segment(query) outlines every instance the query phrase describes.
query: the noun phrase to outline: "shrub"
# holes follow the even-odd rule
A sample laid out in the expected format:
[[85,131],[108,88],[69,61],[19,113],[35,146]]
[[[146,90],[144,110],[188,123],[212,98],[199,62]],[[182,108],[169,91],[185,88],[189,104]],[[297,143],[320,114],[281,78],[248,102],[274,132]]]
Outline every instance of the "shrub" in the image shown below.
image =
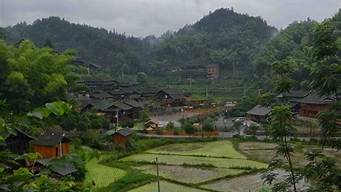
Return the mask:
[[182,127],[187,134],[192,134],[196,131],[195,130],[191,122],[189,121],[185,121]]

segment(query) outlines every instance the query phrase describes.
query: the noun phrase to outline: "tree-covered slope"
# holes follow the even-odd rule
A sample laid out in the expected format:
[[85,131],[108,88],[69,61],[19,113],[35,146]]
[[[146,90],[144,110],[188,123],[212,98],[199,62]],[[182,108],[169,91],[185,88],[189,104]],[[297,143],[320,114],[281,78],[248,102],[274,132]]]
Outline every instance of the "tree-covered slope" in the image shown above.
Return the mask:
[[15,43],[22,39],[29,39],[39,46],[43,46],[47,42],[51,42],[55,49],[61,51],[67,49],[75,49],[80,57],[81,57],[87,62],[92,62],[104,67],[110,68],[114,73],[119,71],[125,67],[128,73],[130,69],[134,72],[139,69],[144,56],[143,56],[146,45],[142,40],[133,37],[129,37],[102,29],[91,27],[86,25],[74,24],[58,17],[50,17],[43,19],[39,19],[33,22],[33,24],[20,23],[11,27],[5,28],[5,39],[11,43]]
[[82,58],[88,62],[92,62],[108,68],[114,73],[136,73],[137,71],[154,72],[160,72],[160,69],[167,71],[171,68],[176,68],[185,65],[200,65],[205,66],[209,64],[220,64],[223,70],[231,70],[233,64],[238,69],[244,69],[248,67],[251,59],[259,50],[272,36],[277,30],[269,25],[262,19],[258,17],[251,17],[245,14],[240,14],[228,9],[219,9],[204,17],[194,24],[188,25],[174,33],[165,33],[161,38],[157,39],[152,36],[141,39],[110,32],[106,30],[92,27],[86,25],[74,24],[57,17],[51,17],[44,19],[38,19],[32,24],[20,23],[14,26],[5,28],[3,33],[7,41],[14,43],[22,39],[30,39],[39,46],[43,46],[47,42],[51,42],[54,47],[60,51],[70,48],[75,49]]
[[161,39],[160,45],[156,47],[152,55],[152,66],[168,66],[172,68],[179,67],[186,65],[198,65],[219,64],[223,70],[227,71],[232,70],[233,65],[240,70],[250,67],[250,62],[253,57],[268,40],[277,32],[276,29],[268,25],[264,20],[259,17],[252,17],[245,14],[239,14],[230,9],[219,9],[211,13],[192,25],[188,25],[181,29],[176,33],[164,35]]

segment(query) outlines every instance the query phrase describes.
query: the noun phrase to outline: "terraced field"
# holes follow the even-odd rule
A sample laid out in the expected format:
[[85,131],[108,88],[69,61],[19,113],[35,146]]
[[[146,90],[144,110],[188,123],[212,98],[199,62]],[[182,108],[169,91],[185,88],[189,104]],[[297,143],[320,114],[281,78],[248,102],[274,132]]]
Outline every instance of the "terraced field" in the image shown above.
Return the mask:
[[[245,172],[246,170],[231,169],[215,168],[211,168],[189,167],[179,166],[165,165],[160,165],[159,168],[159,172],[161,177],[179,182],[181,182],[189,184],[197,184],[210,181],[219,178],[238,175]],[[138,169],[143,171],[144,173],[156,175],[156,166],[154,165],[142,165],[144,166],[135,167]]]
[[[206,192],[206,190],[202,190],[185,186],[172,183],[164,181],[160,181],[160,189],[161,191],[170,192]],[[157,191],[157,183],[155,182],[156,183],[151,183],[134,189],[129,191],[130,192],[153,192]]]
[[93,158],[86,164],[87,174],[86,173],[85,183],[91,183],[95,185],[95,188],[98,188],[105,187],[114,182],[118,180],[126,175],[126,171],[116,168],[105,166],[99,163],[100,160]]
[[234,149],[233,145],[232,145],[231,141],[223,140],[225,141],[203,142],[194,143],[174,144],[162,146],[151,150],[146,151],[148,152],[146,153],[161,154],[173,154],[180,155],[197,156],[218,157],[222,157],[240,159],[246,159],[246,157]]
[[221,158],[205,157],[187,156],[173,155],[151,154],[137,154],[135,155],[129,156],[124,158],[119,161],[123,161],[140,162],[154,163],[157,156],[158,158],[160,163],[164,164],[173,165],[182,165],[186,164],[191,165],[198,165],[196,166],[205,165],[212,166],[222,168],[236,168],[234,167],[243,168],[259,168],[257,169],[266,168],[267,164],[254,161],[245,159],[233,159]]

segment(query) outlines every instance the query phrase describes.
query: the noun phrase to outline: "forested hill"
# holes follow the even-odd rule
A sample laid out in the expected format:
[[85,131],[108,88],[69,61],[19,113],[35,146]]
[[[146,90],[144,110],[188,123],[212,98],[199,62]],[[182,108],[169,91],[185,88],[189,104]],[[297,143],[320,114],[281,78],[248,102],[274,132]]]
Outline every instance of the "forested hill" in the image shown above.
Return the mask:
[[15,43],[22,39],[27,39],[31,40],[39,46],[43,46],[47,43],[52,44],[54,48],[60,51],[67,49],[73,49],[77,51],[78,55],[87,62],[91,62],[101,66],[111,68],[114,72],[123,67],[134,66],[129,69],[137,69],[143,59],[144,50],[148,43],[138,38],[130,37],[100,28],[95,28],[90,26],[71,23],[58,17],[48,17],[50,18],[38,19],[29,25],[24,22],[4,29],[4,33],[5,39],[11,43]]
[[198,65],[219,64],[223,70],[232,70],[233,63],[240,70],[250,66],[250,60],[261,48],[277,31],[274,27],[269,26],[264,20],[259,17],[251,17],[245,14],[239,14],[230,9],[218,9],[192,25],[186,26],[173,34],[168,34],[165,38],[153,53],[154,61],[160,65],[178,66],[191,65]]
[[230,9],[218,9],[191,25],[186,26],[174,33],[166,33],[157,39],[152,36],[142,39],[127,36],[111,32],[106,30],[78,24],[73,24],[57,17],[53,17],[37,20],[32,24],[21,23],[4,29],[4,34],[7,41],[14,43],[22,39],[30,39],[40,47],[49,42],[58,50],[64,50],[70,48],[75,49],[84,60],[109,68],[115,73],[136,73],[137,71],[154,72],[163,69],[167,71],[171,68],[178,68],[187,65],[198,65],[219,64],[223,70],[232,70],[232,65],[238,70],[244,71],[245,68],[250,68],[250,62],[253,57],[261,48],[278,30],[268,25],[264,20],[259,17],[251,17],[245,14],[239,14]]

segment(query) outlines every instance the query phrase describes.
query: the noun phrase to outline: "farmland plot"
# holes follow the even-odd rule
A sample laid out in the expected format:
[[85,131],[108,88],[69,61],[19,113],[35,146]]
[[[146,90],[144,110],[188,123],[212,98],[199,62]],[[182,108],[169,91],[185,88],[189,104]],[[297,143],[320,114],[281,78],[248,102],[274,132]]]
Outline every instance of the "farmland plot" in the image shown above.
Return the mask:
[[105,187],[123,177],[126,175],[126,171],[116,168],[110,167],[99,164],[99,160],[95,158],[93,158],[86,164],[87,174],[86,173],[85,183],[94,183],[96,187],[96,188]]
[[132,155],[124,158],[119,161],[143,162],[154,163],[157,156],[158,158],[160,163],[171,165],[181,165],[185,164],[194,165],[213,165],[214,167],[225,168],[244,167],[255,168],[259,169],[268,167],[267,166],[267,164],[245,159],[228,159],[222,158],[204,157],[184,156],[172,155],[150,154],[135,154],[137,155]]
[[227,140],[223,141],[219,141],[209,142],[201,143],[203,142],[193,143],[186,143],[174,144],[163,146],[150,150],[147,151],[147,153],[160,154],[171,154],[195,156],[219,157],[234,158],[242,159],[246,159],[246,157],[234,149],[233,145],[232,145],[231,141],[225,141]]
[[[185,186],[171,183],[169,182],[164,181],[160,181],[160,187],[161,191],[170,192],[206,192],[206,191],[198,189]],[[133,189],[128,192],[152,192],[157,191],[157,183],[155,182]]]
[[[164,177],[164,178],[184,183],[192,184],[196,184],[228,176],[231,176],[238,175],[245,172],[246,170],[235,169],[215,168],[206,168],[188,167],[178,166],[160,165],[159,168],[160,176]],[[154,165],[143,165],[145,166],[135,167],[140,170],[141,170],[145,173],[150,174],[156,174],[156,166]]]

